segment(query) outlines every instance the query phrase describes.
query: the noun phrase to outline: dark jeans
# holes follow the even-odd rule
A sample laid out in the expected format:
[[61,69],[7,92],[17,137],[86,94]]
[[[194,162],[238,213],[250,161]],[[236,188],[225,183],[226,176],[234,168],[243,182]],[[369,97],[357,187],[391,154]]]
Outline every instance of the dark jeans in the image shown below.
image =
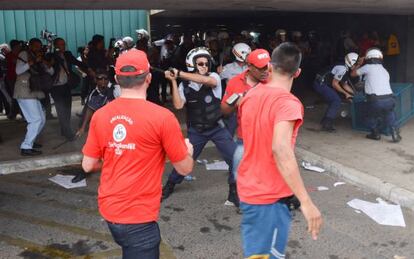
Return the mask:
[[226,123],[226,128],[227,128],[231,136],[234,136],[235,132],[236,134],[237,124],[237,112],[234,112],[228,117],[224,119],[223,118],[225,125]]
[[395,101],[394,97],[389,97],[382,99],[374,99],[368,101],[368,105],[369,115],[367,119],[367,126],[372,130],[379,129],[380,121],[382,121],[384,126],[388,131],[392,127],[396,127],[396,116],[394,111],[395,105]]
[[[228,183],[230,184],[235,183],[235,179],[232,173],[232,165],[233,155],[236,148],[236,144],[233,140],[230,134],[226,128],[222,128],[218,125],[217,127],[203,132],[199,132],[190,126],[188,129],[188,137],[190,142],[193,146],[194,151],[193,154],[193,159],[196,160],[201,153],[203,149],[207,142],[211,140],[215,145],[221,154],[226,163],[229,165],[229,172]],[[178,184],[182,182],[185,176],[180,175],[174,168],[169,177],[169,181]]]
[[328,105],[328,107],[325,113],[324,118],[333,119],[335,119],[339,110],[341,106],[341,99],[339,95],[336,90],[329,86],[325,84],[321,84],[317,82],[314,82],[313,87],[316,92],[321,95]]
[[61,129],[61,133],[64,137],[69,138],[73,138],[74,134],[71,128],[71,111],[72,101],[71,90],[68,85],[62,85],[60,86],[55,86],[50,90],[53,100],[54,100],[59,122]]
[[122,247],[123,259],[158,259],[160,255],[159,248],[161,240],[160,231],[157,222],[153,222],[140,224],[119,224],[107,222],[112,235],[116,243]]

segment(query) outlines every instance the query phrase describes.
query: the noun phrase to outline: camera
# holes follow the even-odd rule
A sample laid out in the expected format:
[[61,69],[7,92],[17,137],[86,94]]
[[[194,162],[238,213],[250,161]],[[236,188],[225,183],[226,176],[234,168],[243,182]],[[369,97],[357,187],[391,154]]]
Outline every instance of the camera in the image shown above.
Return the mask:
[[43,39],[47,40],[48,41],[53,41],[57,36],[57,35],[53,33],[46,30],[42,30],[40,33],[40,37]]
[[229,97],[226,102],[228,105],[233,106],[235,105],[238,100],[241,96],[241,94],[235,93]]

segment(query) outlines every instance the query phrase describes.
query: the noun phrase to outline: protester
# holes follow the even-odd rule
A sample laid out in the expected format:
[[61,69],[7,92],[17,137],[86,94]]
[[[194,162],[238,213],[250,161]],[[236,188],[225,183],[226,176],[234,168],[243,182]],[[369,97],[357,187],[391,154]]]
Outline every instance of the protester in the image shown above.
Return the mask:
[[150,66],[145,53],[134,49],[120,55],[117,60],[115,68],[117,81],[121,87],[121,96],[95,112],[91,121],[88,137],[83,150],[84,157],[81,165],[86,172],[101,170],[101,178],[98,193],[99,211],[106,221],[114,239],[122,247],[123,259],[134,259],[138,258],[153,259],[159,258],[160,254],[159,248],[161,239],[157,222],[159,215],[161,196],[161,179],[165,162],[167,156],[178,173],[185,175],[190,173],[193,167],[193,149],[188,140],[184,140],[178,121],[172,113],[164,108],[145,100],[146,92],[151,80]]
[[302,211],[308,224],[308,230],[311,234],[313,239],[317,239],[322,222],[321,215],[308,194],[302,180],[295,156],[294,147],[299,128],[303,121],[303,107],[299,100],[290,93],[293,80],[300,75],[301,50],[292,43],[282,43],[272,52],[270,81],[266,84],[260,85],[249,91],[243,99],[240,105],[241,123],[245,152],[238,171],[237,182],[238,191],[240,198],[240,207],[242,212],[241,231],[243,246],[244,258],[284,258],[291,222],[291,216],[289,209],[294,195],[300,200]]
[[264,83],[268,80],[269,74],[269,69],[270,55],[265,49],[257,49],[249,54],[246,61],[248,69],[242,73],[234,77],[229,81],[221,103],[221,110],[223,114],[228,116],[232,114],[236,113],[237,117],[237,122],[236,126],[239,125],[237,128],[237,147],[233,155],[233,174],[236,178],[239,164],[243,154],[243,148],[242,131],[240,125],[240,114],[238,111],[238,107],[244,95],[251,89],[255,87],[260,83]]

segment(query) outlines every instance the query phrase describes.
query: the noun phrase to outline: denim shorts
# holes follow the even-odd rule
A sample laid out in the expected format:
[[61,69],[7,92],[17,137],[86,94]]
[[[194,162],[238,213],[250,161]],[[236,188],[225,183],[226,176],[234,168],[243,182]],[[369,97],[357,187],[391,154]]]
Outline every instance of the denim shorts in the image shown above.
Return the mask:
[[288,236],[291,223],[291,214],[286,204],[280,202],[264,205],[253,205],[240,202],[240,208],[242,212],[241,231],[243,247],[244,257],[249,259],[260,258],[285,259],[285,251],[288,240]]

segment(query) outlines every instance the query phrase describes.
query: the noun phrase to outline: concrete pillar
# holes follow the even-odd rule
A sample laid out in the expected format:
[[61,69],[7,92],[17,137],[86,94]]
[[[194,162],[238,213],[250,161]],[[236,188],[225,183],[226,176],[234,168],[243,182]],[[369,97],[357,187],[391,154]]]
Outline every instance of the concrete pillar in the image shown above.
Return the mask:
[[406,78],[406,82],[410,82],[414,83],[414,16],[409,16],[407,22],[407,42],[406,63],[406,72],[405,70]]

